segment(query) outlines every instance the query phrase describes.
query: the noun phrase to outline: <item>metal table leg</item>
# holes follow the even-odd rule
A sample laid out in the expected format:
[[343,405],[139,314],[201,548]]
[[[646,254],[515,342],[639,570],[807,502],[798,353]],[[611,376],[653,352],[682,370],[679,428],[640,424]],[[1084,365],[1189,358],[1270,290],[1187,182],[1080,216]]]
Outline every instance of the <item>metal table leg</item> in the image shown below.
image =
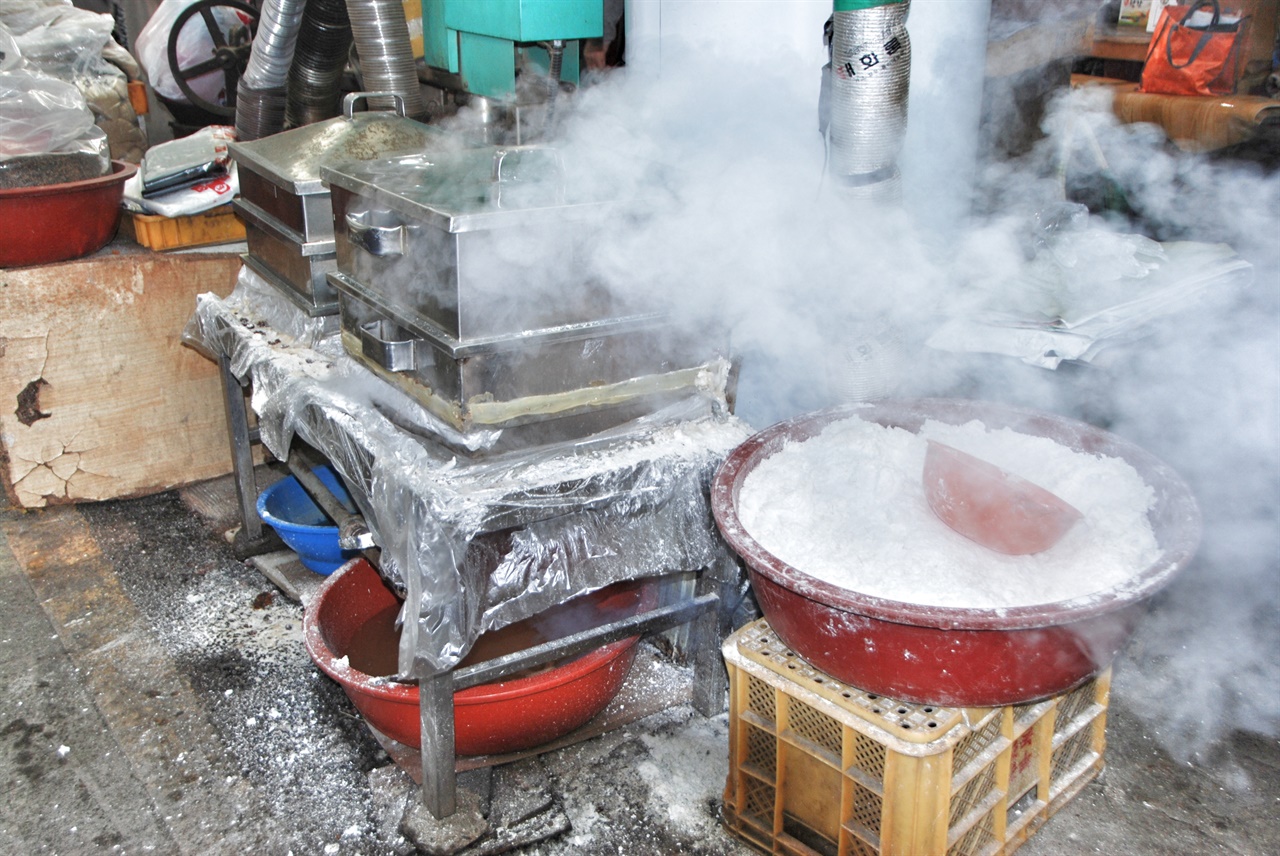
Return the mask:
[[423,804],[437,820],[445,818],[457,811],[454,713],[453,704],[454,683],[452,672],[419,678],[422,799]]
[[218,358],[233,469],[242,528],[236,534],[233,549],[238,558],[247,558],[284,547],[272,530],[266,530],[256,511],[257,489],[251,445],[256,441],[256,432],[249,428],[244,390],[231,371],[229,357],[220,353]]
[[713,595],[717,602],[716,607],[701,614],[692,623],[691,653],[694,673],[692,692],[692,704],[698,712],[708,717],[717,715],[725,710],[727,699],[727,674],[721,661],[720,644],[730,630],[734,597],[740,573],[738,566],[729,558],[723,557],[716,560],[699,575],[697,590],[698,596]]

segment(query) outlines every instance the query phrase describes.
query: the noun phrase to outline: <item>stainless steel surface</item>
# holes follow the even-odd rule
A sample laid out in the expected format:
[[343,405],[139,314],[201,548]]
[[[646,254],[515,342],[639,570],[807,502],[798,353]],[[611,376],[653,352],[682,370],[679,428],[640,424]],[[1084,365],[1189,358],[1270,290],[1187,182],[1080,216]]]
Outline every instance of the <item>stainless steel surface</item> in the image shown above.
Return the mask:
[[448,335],[464,341],[504,336],[643,313],[636,300],[624,300],[590,277],[585,259],[595,226],[609,213],[611,203],[576,194],[556,151],[530,148],[473,147],[361,162],[329,161],[321,167],[321,177],[330,184],[338,270],[377,294],[397,314],[421,314]]
[[318,309],[323,308],[328,312],[336,312],[336,296],[325,276],[336,269],[336,257],[333,251],[333,241],[304,242],[302,235],[271,217],[245,198],[234,200],[234,208],[245,225],[249,256],[257,262],[255,269],[265,268],[271,273],[267,280],[278,288],[283,286],[301,296],[307,304]]
[[257,257],[249,253],[241,255],[242,260],[252,271],[285,296],[296,306],[311,317],[332,316],[335,330],[337,326],[338,303],[336,295],[326,280],[325,289],[317,295],[303,293]]
[[[617,424],[692,393],[726,350],[709,337],[677,334],[665,316],[653,314],[593,321],[528,332],[470,340],[457,339],[424,315],[390,304],[381,293],[339,272],[327,275],[338,295],[344,348],[381,377],[407,393],[434,416],[462,432],[483,428],[505,428],[558,421],[558,427],[542,429],[541,442],[563,439]],[[574,422],[567,417],[582,417],[586,421]]]
[[556,149],[533,146],[463,146],[455,141],[455,145],[411,154],[385,156],[360,160],[333,158],[320,165],[320,178],[333,189],[339,187],[417,222],[451,233],[508,228],[531,223],[586,222],[609,210],[612,202],[575,185]]
[[328,255],[333,256],[336,244],[332,238],[322,238],[309,240],[305,234],[278,220],[249,199],[241,197],[233,200],[233,208],[243,219],[258,227],[275,233],[281,239],[297,245],[297,254],[304,257]]
[[[328,190],[319,175],[320,164],[328,158],[350,159],[357,162],[402,153],[417,153],[459,144],[444,132],[405,117],[403,100],[387,93],[351,93],[343,101],[343,116],[248,142],[230,143],[228,149],[238,165],[242,196],[279,221],[303,234],[308,242],[333,239],[333,223]],[[380,95],[392,99],[396,111],[355,111],[356,106]]]

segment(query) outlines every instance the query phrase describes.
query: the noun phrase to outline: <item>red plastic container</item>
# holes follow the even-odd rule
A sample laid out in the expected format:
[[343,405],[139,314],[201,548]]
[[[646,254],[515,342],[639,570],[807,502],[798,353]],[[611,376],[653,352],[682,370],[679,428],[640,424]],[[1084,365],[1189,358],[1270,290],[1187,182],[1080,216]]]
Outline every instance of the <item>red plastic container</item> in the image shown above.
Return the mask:
[[[633,662],[637,636],[606,645],[551,669],[454,693],[455,748],[458,755],[489,755],[520,751],[547,743],[585,724],[609,704],[620,689]],[[330,575],[304,613],[304,635],[307,651],[322,671],[338,682],[371,727],[401,744],[418,748],[421,743],[418,687],[372,676],[351,667],[346,659],[354,638],[372,618],[398,602],[370,563],[359,558]],[[650,597],[648,588],[634,583],[621,583],[583,597],[614,619],[639,611]]]
[[0,267],[16,267],[51,263],[78,258],[94,252],[107,244],[116,233],[120,221],[124,184],[137,170],[137,165],[115,160],[110,174],[96,178],[58,184],[0,190]]
[[[1053,415],[976,401],[942,399],[886,401],[806,415],[768,428],[737,447],[719,468],[712,486],[712,509],[723,536],[746,562],[758,604],[779,638],[804,659],[838,679],[867,691],[915,703],[985,707],[1024,703],[1062,693],[1103,671],[1134,631],[1149,598],[1168,583],[1194,554],[1202,530],[1199,511],[1188,487],[1172,469],[1134,444],[1087,424]],[[844,589],[814,578],[774,557],[744,530],[736,510],[742,481],[760,462],[782,450],[786,443],[807,440],[833,421],[856,417],[917,432],[926,419],[961,425],[976,418],[988,426],[1048,437],[1077,451],[1126,459],[1157,493],[1149,518],[1163,553],[1159,559],[1122,586],[1096,595],[1057,603],[997,610],[938,607],[886,600]]]

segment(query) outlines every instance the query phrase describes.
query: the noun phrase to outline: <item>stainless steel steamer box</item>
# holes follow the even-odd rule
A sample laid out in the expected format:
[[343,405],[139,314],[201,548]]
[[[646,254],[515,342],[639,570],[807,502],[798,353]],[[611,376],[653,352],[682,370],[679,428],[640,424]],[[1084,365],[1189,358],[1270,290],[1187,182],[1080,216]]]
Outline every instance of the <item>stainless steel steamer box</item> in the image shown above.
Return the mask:
[[233,206],[245,224],[249,252],[246,261],[258,273],[313,315],[337,313],[336,295],[326,281],[326,274],[336,269],[333,219],[329,190],[319,178],[320,163],[335,157],[357,161],[460,144],[443,132],[404,117],[403,112],[377,111],[355,112],[355,105],[376,93],[355,93],[344,99],[342,116],[251,141],[231,143],[228,149],[237,166],[241,194]]
[[706,335],[677,335],[669,317],[640,301],[616,293],[591,275],[584,253],[610,214],[612,203],[575,194],[556,150],[536,147],[479,147],[359,163],[328,161],[320,170],[331,191],[338,272],[328,276],[338,295],[345,348],[460,430],[523,424],[593,411],[631,407],[688,391],[697,381],[697,371],[725,352]]

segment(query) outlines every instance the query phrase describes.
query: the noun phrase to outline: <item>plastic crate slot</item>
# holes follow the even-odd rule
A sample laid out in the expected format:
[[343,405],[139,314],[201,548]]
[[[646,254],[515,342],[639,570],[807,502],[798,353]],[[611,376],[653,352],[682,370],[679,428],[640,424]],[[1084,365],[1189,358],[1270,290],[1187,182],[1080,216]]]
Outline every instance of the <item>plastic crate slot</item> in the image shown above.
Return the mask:
[[746,752],[742,762],[744,770],[748,770],[758,777],[771,783],[775,783],[777,766],[776,749],[776,740],[773,735],[765,731],[747,726],[746,737]]
[[743,722],[746,722],[761,730],[771,734],[775,732],[776,722],[772,719],[767,719],[750,710],[742,712],[740,717]]
[[976,730],[962,738],[955,748],[954,752],[953,769],[957,771],[963,771],[966,767],[994,744],[1001,736],[1001,717],[997,712],[993,712],[977,726]]
[[1091,727],[1098,716],[1104,710],[1098,705],[1091,705],[1073,718],[1065,721],[1063,720],[1061,710],[1055,722],[1054,744],[1060,745],[1080,731]]
[[1095,679],[1086,682],[1077,688],[1060,697],[1057,707],[1057,720],[1059,729],[1074,721],[1088,708],[1094,704],[1097,693],[1097,681]]
[[796,818],[784,813],[783,822],[783,830],[779,837],[780,841],[797,846],[793,852],[812,854],[816,856],[838,856],[838,843],[823,836]]
[[822,750],[833,759],[832,766],[840,767],[841,734],[842,729],[839,721],[802,702],[792,699],[788,704],[787,727],[785,733],[789,736],[803,739]]
[[845,849],[848,856],[880,856],[881,851],[878,838],[873,843],[865,840],[850,830],[845,829]]
[[762,829],[745,818],[733,816],[728,816],[728,822],[732,831],[743,839],[767,852],[772,851],[773,835],[772,828]]
[[991,796],[996,787],[996,767],[994,762],[989,764],[951,796],[948,828],[954,827],[977,806]]
[[748,710],[756,714],[771,723],[776,721],[777,717],[776,710],[776,702],[773,688],[757,678],[749,676],[747,682],[747,688]]
[[962,767],[957,764],[952,768],[956,771],[951,780],[950,791],[956,793],[967,785],[972,779],[981,775],[998,760],[999,756],[1010,746],[1010,742],[1002,735],[997,735],[992,743],[988,745],[975,757]]
[[1090,730],[1081,730],[1071,737],[1059,748],[1054,751],[1052,755],[1050,781],[1052,786],[1067,777],[1081,761],[1093,755],[1092,748],[1092,734]]
[[846,816],[845,827],[856,832],[856,834],[869,841],[879,842],[884,808],[882,795],[851,780],[848,785],[850,789],[850,805]]
[[741,781],[742,791],[742,806],[739,814],[743,820],[755,824],[771,834],[773,830],[773,815],[776,798],[776,788],[757,780],[744,777]]
[[851,755],[850,764],[846,771],[860,773],[881,787],[884,779],[887,751],[884,745],[865,735],[851,730],[846,738],[850,741]]
[[1008,821],[1011,825],[1017,822],[1025,815],[1036,812],[1038,808],[1044,805],[1037,799],[1036,790],[1033,786],[1010,803],[1007,813]]
[[1000,843],[995,834],[995,820],[993,811],[989,811],[979,821],[970,827],[952,844],[947,848],[947,856],[981,856],[985,854],[995,852]]

